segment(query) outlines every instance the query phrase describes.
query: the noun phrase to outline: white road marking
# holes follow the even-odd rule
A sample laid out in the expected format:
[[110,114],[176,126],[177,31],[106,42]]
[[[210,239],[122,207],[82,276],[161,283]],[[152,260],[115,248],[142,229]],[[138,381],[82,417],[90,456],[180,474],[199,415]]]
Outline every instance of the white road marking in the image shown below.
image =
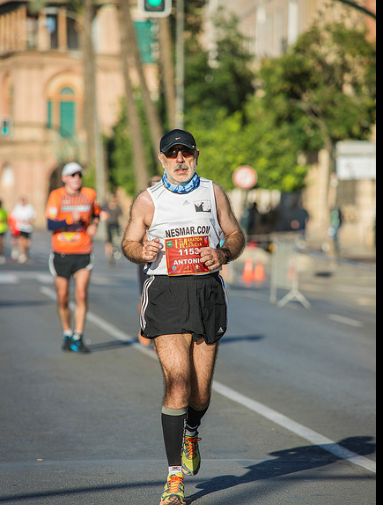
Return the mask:
[[[110,323],[104,320],[88,310],[87,317],[87,321],[89,321],[112,337],[116,339],[122,339],[128,341],[134,341],[136,338],[130,336],[126,333],[119,329],[115,327]],[[156,360],[158,360],[156,353],[152,350],[144,347],[137,343],[132,345],[132,347],[150,357]],[[40,288],[40,292],[54,301],[58,299],[55,290],[44,286]],[[71,302],[70,307],[73,311],[75,306],[73,302]]]
[[30,279],[34,279],[43,284],[48,284],[53,283],[53,278],[48,272],[42,273],[44,272],[30,271],[24,271],[20,272],[10,272],[0,273],[0,284],[18,284],[22,280]]
[[282,414],[254,400],[249,398],[218,382],[213,382],[213,389],[220,394],[253,411],[301,437],[307,440],[311,443],[338,457],[349,461],[354,464],[362,467],[372,472],[376,472],[376,463],[345,448],[334,442],[330,439],[302,425]]
[[[313,444],[332,454],[353,464],[361,467],[371,472],[376,473],[376,462],[355,453],[341,446],[330,439],[304,426],[284,415],[266,406],[259,402],[249,398],[214,380],[213,385],[213,390],[226,398],[231,400],[264,417],[276,424],[290,431]],[[87,319],[92,323],[113,337],[133,341],[134,339],[105,320],[88,311]],[[156,353],[152,350],[135,343],[132,347],[153,359],[158,360]],[[54,290],[46,287],[42,287],[39,291],[56,302],[56,294]],[[70,307],[73,308],[73,302]]]
[[328,315],[328,316],[331,320],[354,327],[361,328],[363,327],[363,323],[360,321],[345,317],[333,314]]
[[18,284],[20,281],[18,277],[16,275],[8,273],[1,273],[0,276],[0,284]]

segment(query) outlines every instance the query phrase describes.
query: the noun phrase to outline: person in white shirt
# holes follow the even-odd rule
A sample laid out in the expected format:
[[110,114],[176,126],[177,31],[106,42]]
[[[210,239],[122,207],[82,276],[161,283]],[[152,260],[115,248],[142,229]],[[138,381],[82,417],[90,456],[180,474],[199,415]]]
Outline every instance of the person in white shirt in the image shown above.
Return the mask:
[[219,343],[227,328],[227,307],[224,283],[219,273],[223,265],[238,258],[245,247],[245,237],[235,216],[227,196],[220,186],[207,179],[198,176],[196,169],[200,154],[192,133],[177,129],[165,134],[160,143],[159,159],[165,171],[161,181],[139,194],[132,205],[130,219],[126,228],[122,246],[125,257],[136,264],[145,264],[147,278],[144,283],[141,316],[141,335],[148,340],[153,339],[164,374],[165,388],[161,420],[168,465],[168,477],[161,499],[161,505],[185,505],[184,475],[196,476],[201,466],[198,430],[210,404],[212,381]]
[[33,230],[33,223],[37,215],[33,206],[28,202],[26,197],[22,196],[10,214],[16,230],[19,233],[18,238],[18,246],[19,250],[18,261],[21,263],[25,263],[28,258],[28,253],[31,243],[31,237]]

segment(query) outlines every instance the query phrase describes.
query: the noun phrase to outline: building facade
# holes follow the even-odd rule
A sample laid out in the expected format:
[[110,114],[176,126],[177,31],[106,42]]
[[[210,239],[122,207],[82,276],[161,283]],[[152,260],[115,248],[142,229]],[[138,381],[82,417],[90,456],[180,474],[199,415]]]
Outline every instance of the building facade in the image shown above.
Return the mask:
[[[0,195],[6,209],[10,210],[21,195],[26,195],[38,213],[36,224],[42,226],[45,222],[45,206],[50,189],[59,182],[58,169],[60,165],[73,159],[83,160],[86,138],[84,119],[84,83],[79,24],[82,19],[67,9],[65,1],[57,0],[49,3],[43,11],[37,14],[31,11],[29,2],[25,0],[0,0]],[[116,7],[111,4],[100,4],[93,25],[93,38],[96,54],[97,107],[100,129],[104,133],[110,133],[120,113],[124,88],[121,68],[118,19]],[[152,23],[138,18],[137,14],[133,13],[142,57],[149,86],[152,92],[157,92],[157,67],[154,62],[151,49]],[[137,85],[139,80],[132,69],[132,81]]]
[[[339,0],[235,0],[207,0],[206,11],[208,20],[204,37],[204,44],[210,50],[213,61],[214,53],[215,30],[213,20],[217,9],[221,7],[235,14],[239,20],[242,33],[246,36],[249,52],[254,55],[254,64],[255,70],[264,57],[278,57],[285,53],[288,48],[296,42],[299,35],[306,31],[318,20],[336,21],[368,27],[368,38],[372,41],[376,40],[376,21],[371,17]],[[333,201],[338,201],[343,211],[345,222],[342,229],[342,238],[345,243],[371,247],[375,244],[376,214],[376,177],[359,175],[348,179],[332,176],[330,190],[328,184],[329,155],[323,150],[308,162],[311,168],[307,181],[307,186],[303,197],[305,205],[310,214],[310,235],[318,240],[325,239],[330,217],[329,210]],[[376,0],[354,0],[361,6],[376,14]],[[375,135],[371,141],[372,145],[376,144]]]
[[[370,39],[376,39],[376,24],[373,19],[354,9],[338,0],[238,0],[234,2],[230,0],[206,0],[207,26],[205,33],[205,45],[213,49],[215,36],[214,25],[211,21],[217,11],[221,7],[230,12],[234,13],[239,20],[242,33],[246,37],[249,51],[254,55],[256,61],[264,57],[277,57],[283,54],[289,46],[295,43],[299,35],[307,30],[321,17],[330,21],[345,19],[351,23],[368,24]],[[355,0],[360,5],[376,13],[376,0]]]

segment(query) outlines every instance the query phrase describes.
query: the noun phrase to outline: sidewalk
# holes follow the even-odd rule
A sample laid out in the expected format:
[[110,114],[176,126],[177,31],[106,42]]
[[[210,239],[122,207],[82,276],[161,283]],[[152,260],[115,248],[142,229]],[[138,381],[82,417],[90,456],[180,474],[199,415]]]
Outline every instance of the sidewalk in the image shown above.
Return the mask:
[[[376,310],[376,251],[358,247],[343,248],[341,261],[333,261],[323,253],[308,248],[298,255],[299,283],[299,288],[302,293],[309,298],[327,299],[344,303],[350,303],[371,311]],[[273,254],[260,248],[247,247],[239,259],[227,267],[224,278],[229,285],[240,286],[261,290],[266,293],[271,284],[272,262]],[[244,282],[246,264],[253,264],[253,270],[257,264],[263,266],[264,278],[259,282],[255,277],[252,281]]]

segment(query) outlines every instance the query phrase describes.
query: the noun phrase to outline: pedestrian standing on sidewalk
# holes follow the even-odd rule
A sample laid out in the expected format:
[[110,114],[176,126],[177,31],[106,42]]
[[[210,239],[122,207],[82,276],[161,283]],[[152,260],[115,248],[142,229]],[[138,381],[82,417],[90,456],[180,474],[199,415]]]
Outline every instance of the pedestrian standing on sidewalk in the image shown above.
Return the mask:
[[[184,474],[197,475],[201,461],[198,446],[198,429],[210,403],[212,382],[219,342],[227,328],[227,308],[224,284],[219,272],[223,265],[239,257],[244,248],[245,238],[224,191],[211,181],[199,177],[196,171],[199,155],[193,135],[182,130],[172,130],[161,139],[159,159],[165,171],[162,181],[138,195],[134,202],[122,245],[124,255],[135,264],[147,264],[147,279],[144,285],[141,319],[141,332],[144,337],[154,340],[165,379],[165,394],[162,411],[162,426],[169,469],[168,477],[161,500],[161,505],[185,505],[184,486]],[[219,249],[222,239],[225,243]]]
[[11,213],[11,217],[15,225],[15,230],[18,234],[18,262],[22,264],[27,262],[29,252],[31,245],[31,240],[33,229],[33,223],[37,215],[34,207],[30,204],[25,196],[22,196],[14,208]]
[[339,205],[338,204],[334,204],[331,209],[330,214],[330,226],[328,230],[328,236],[333,244],[332,248],[333,256],[339,258],[340,256],[339,231],[343,224],[343,215]]
[[[58,298],[58,311],[63,330],[63,339],[62,350],[88,354],[89,350],[83,341],[83,335],[88,305],[88,287],[93,266],[93,238],[96,234],[99,221],[100,209],[97,200],[96,193],[93,189],[82,187],[83,168],[80,164],[73,162],[64,166],[62,173],[63,187],[51,192],[47,205],[46,214],[48,230],[52,231],[52,252],[49,263],[50,272],[55,277],[55,285]],[[74,313],[74,332],[71,323],[71,312],[69,308],[69,285],[72,275],[75,283],[75,293],[76,307]]]
[[2,200],[0,198],[0,264],[4,264],[6,260],[5,259],[5,236],[7,232],[8,228],[8,214],[5,209],[4,209],[2,204]]

